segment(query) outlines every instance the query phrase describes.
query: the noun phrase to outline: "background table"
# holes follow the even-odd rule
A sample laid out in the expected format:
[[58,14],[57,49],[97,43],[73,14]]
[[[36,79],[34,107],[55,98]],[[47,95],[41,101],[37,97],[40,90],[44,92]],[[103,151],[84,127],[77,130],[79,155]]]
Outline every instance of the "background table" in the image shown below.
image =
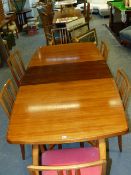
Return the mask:
[[[75,17],[80,18],[84,16],[82,15],[80,10],[78,9],[70,8],[66,8],[61,11],[63,12],[59,11],[55,11],[54,17],[53,20],[53,24],[57,24],[57,22],[58,24],[57,19],[61,19],[66,18],[67,20],[68,23],[69,22],[68,19],[68,18]],[[59,22],[62,23],[66,23],[66,22]]]

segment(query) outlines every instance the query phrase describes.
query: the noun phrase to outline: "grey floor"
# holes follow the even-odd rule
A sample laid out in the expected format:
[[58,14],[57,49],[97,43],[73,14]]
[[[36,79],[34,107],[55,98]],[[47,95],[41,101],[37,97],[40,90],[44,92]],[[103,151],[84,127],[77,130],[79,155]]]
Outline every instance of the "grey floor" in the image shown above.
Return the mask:
[[[1,107],[0,108],[0,175],[28,175],[27,171],[26,166],[31,163],[31,146],[26,144],[26,160],[22,161],[21,157],[19,145],[11,145],[6,142],[6,134],[8,125],[8,121],[6,116]],[[125,47],[121,46],[115,38],[107,29],[104,24],[108,24],[109,19],[100,17],[97,15],[93,15],[91,22],[91,28],[95,27],[97,32],[99,44],[102,39],[107,42],[109,49],[109,53],[108,64],[113,75],[115,76],[117,68],[122,68],[127,74],[130,81],[131,79],[131,47]],[[110,175],[131,175],[131,134],[129,133],[123,137],[123,152],[121,153],[119,152],[117,142],[117,138],[113,138],[109,139],[109,155],[112,160],[111,170],[110,171]],[[20,35],[19,39],[16,39],[16,47],[21,51],[25,65],[27,66],[30,59],[35,50],[40,46],[45,45],[45,41],[44,36],[42,29],[39,29],[39,34],[32,36],[28,36],[25,34]],[[12,78],[11,73],[6,65],[2,68],[0,68],[0,90],[8,78]],[[127,113],[129,124],[130,129],[131,107],[131,98],[129,98],[129,101],[126,113]]]

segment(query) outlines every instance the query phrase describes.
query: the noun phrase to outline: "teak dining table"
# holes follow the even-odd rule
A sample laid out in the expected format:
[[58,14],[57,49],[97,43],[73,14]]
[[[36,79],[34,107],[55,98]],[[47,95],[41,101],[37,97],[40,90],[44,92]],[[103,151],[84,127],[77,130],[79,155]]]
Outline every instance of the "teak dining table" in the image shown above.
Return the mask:
[[8,142],[19,144],[56,144],[86,141],[103,138],[107,138],[127,133],[128,131],[128,127],[124,110],[121,99],[118,92],[117,87],[110,71],[104,59],[96,46],[92,43],[74,43],[70,44],[40,47],[33,55],[30,62],[25,75],[21,83],[13,109],[8,129],[7,138]]

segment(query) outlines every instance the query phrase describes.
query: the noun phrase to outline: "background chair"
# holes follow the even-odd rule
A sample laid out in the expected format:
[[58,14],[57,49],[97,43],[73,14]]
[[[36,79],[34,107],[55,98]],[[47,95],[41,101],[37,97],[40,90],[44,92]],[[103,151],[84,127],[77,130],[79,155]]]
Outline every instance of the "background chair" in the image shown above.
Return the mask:
[[104,139],[99,141],[99,146],[97,147],[77,148],[75,148],[56,150],[44,151],[46,152],[42,153],[41,159],[42,161],[42,165],[39,165],[39,152],[38,145],[33,145],[33,155],[32,153],[33,159],[33,165],[31,165],[27,167],[31,174],[34,175],[38,175],[38,171],[42,171],[42,174],[50,175],[69,174],[80,174],[78,175],[86,174],[105,175],[106,171],[106,148]]
[[19,87],[21,79],[22,79],[24,75],[26,70],[25,69],[24,63],[23,63],[21,55],[19,51],[17,50],[16,50],[12,53],[11,53],[7,61],[9,67],[13,76],[18,87]]
[[107,60],[108,56],[108,49],[107,44],[103,41],[101,41],[100,50],[101,53],[105,60]]
[[73,37],[73,42],[78,42],[76,43],[83,42],[92,42],[97,45],[98,44],[96,30],[94,29],[90,29],[92,30],[88,30],[86,33],[82,34],[81,35],[74,38]]
[[[118,69],[117,72],[116,78],[116,82],[119,92],[120,95],[122,100],[124,109],[126,109],[127,105],[127,103],[129,95],[131,89],[129,81],[127,77],[127,76],[123,70]],[[120,136],[122,135],[118,136],[118,144],[120,152],[122,152],[122,136]]]
[[9,26],[5,26],[1,29],[6,30],[7,30],[7,31],[12,33],[12,34],[16,35],[17,39],[18,37],[18,31],[15,21],[11,21],[8,25]]
[[55,28],[51,30],[53,40],[52,44],[56,44],[54,45],[61,44],[66,44],[71,42],[69,32],[68,32],[66,27],[62,27],[64,28]]
[[67,24],[67,28],[70,34],[71,38],[72,41],[81,36],[86,34],[87,33],[89,29],[88,28],[88,24],[82,21],[82,24],[77,25],[79,26],[76,25],[76,27],[72,26],[74,27],[68,27],[68,26]]
[[[1,91],[0,96],[0,102],[4,110],[7,115],[9,120],[10,120],[11,116],[12,109],[14,104],[15,98],[16,100],[17,90],[18,90],[11,80],[9,79],[6,83]],[[25,158],[25,148],[23,144],[20,145],[22,157],[23,161]]]

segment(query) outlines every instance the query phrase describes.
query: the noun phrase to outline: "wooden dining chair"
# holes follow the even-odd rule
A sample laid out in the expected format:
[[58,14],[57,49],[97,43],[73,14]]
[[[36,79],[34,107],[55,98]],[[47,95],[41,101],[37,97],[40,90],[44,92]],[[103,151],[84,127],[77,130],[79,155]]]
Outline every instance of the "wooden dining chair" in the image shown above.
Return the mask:
[[97,45],[98,44],[96,30],[94,29],[90,29],[92,30],[89,30],[85,33],[84,34],[80,34],[80,35],[74,38],[73,38],[72,42],[77,42],[75,43],[84,42],[92,42]]
[[[10,79],[8,80],[7,81],[3,87],[0,93],[0,101],[1,105],[3,108],[8,117],[9,121],[10,120],[13,106],[16,98],[18,88],[14,85],[12,81]],[[20,147],[23,161],[25,158],[25,148],[23,144],[20,145]]]
[[107,61],[108,55],[108,49],[107,44],[103,41],[101,41],[100,50],[101,53],[105,60]]
[[[75,174],[82,175],[86,175],[84,174],[91,175],[89,174],[98,175],[105,175],[106,173],[106,148],[105,141],[106,140],[103,139],[99,140],[99,144],[98,147],[75,148],[70,148],[58,150],[52,150],[46,151],[42,153],[41,157],[39,157],[39,149],[38,145],[33,145],[33,150],[32,154],[33,160],[33,164],[28,166],[27,167],[31,175],[38,175],[40,171],[42,175],[64,175]],[[39,164],[39,160],[41,160],[41,164]]]
[[71,42],[69,32],[68,32],[66,27],[61,27],[63,28],[55,28],[51,30],[53,40],[52,44],[54,45],[61,44],[66,44]]
[[[126,74],[123,70],[119,69],[118,68],[116,78],[116,82],[119,92],[120,96],[122,100],[124,109],[126,110],[128,99],[131,88],[128,78]],[[120,152],[122,152],[122,135],[118,136],[118,144]]]
[[16,50],[12,53],[11,53],[7,61],[9,67],[13,76],[18,87],[19,87],[21,79],[22,79],[26,71],[25,68],[24,63],[23,63],[21,55],[19,51],[17,50]]

